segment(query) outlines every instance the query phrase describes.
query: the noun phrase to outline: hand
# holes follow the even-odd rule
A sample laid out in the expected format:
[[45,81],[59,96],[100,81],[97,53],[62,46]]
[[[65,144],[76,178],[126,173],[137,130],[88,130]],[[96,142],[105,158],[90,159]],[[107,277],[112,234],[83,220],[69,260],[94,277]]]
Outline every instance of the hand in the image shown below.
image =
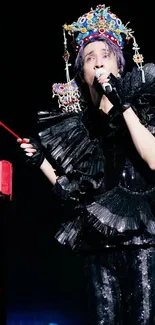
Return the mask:
[[130,106],[131,108],[131,104],[124,101],[123,98],[123,93],[121,97],[121,91],[120,86],[119,79],[115,77],[112,73],[110,73],[104,69],[103,70],[102,68],[97,70],[96,74],[98,81],[102,86],[104,94],[109,100],[114,107],[120,112],[118,113],[124,113]]
[[36,167],[40,167],[45,157],[44,156],[44,155],[41,144],[35,139],[29,138],[20,139],[20,138],[16,141],[20,144],[20,148],[22,149],[23,156],[26,163],[31,166]]

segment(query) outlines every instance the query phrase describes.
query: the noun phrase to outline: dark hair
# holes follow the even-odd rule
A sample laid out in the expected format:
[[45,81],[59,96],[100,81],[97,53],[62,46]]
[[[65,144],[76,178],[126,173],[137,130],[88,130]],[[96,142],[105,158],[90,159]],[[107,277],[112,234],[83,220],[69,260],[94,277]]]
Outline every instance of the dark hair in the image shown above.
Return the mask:
[[110,52],[113,52],[116,56],[118,67],[120,70],[120,72],[123,72],[125,64],[125,60],[121,49],[111,41],[107,38],[103,36],[95,36],[93,37],[85,43],[84,43],[80,49],[78,54],[76,58],[74,67],[75,73],[81,77],[83,76],[83,52],[85,47],[90,43],[97,41],[101,41],[106,43]]

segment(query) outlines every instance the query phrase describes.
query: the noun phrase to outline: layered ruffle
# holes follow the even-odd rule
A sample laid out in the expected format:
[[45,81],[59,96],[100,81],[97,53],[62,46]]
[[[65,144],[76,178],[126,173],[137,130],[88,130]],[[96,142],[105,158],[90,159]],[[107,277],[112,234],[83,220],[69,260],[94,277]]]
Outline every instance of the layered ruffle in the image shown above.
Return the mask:
[[118,233],[123,233],[127,231],[140,229],[141,225],[143,224],[147,231],[151,234],[155,234],[155,187],[148,191],[144,193],[140,192],[132,192],[129,190],[122,187],[117,187],[96,198],[94,202],[86,206],[88,213],[87,219],[89,224],[91,225],[100,232],[106,235],[109,229],[116,229]]
[[77,209],[78,214],[74,219],[62,224],[55,237],[61,244],[71,246],[71,248],[83,251],[92,251],[96,249],[98,250],[105,247],[109,247],[117,245],[120,245],[124,247],[130,245],[155,245],[155,188],[145,193],[130,192],[130,191],[120,187],[117,187],[95,198],[94,202],[85,206]]
[[104,158],[102,150],[97,139],[90,139],[88,130],[85,127],[82,121],[82,114],[70,113],[65,113],[39,112],[38,115],[39,131],[40,129],[39,136],[40,140],[48,155],[48,159],[56,168],[58,175],[61,176],[58,180],[54,188],[54,191],[65,200],[71,199],[77,201],[85,196],[94,195],[93,190],[98,192],[103,191],[104,185]]

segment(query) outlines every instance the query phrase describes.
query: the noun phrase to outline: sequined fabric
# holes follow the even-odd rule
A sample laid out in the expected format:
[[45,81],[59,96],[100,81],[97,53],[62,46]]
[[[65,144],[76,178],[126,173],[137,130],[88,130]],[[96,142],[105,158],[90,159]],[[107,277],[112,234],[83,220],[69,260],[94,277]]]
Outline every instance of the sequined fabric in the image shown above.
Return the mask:
[[155,325],[155,274],[154,270],[155,264],[155,247],[145,249],[139,249],[133,250],[129,249],[122,251],[117,250],[109,251],[104,251],[101,256],[99,254],[87,256],[85,259],[85,272],[88,285],[88,294],[89,304],[88,308],[89,312],[89,316],[88,325]]

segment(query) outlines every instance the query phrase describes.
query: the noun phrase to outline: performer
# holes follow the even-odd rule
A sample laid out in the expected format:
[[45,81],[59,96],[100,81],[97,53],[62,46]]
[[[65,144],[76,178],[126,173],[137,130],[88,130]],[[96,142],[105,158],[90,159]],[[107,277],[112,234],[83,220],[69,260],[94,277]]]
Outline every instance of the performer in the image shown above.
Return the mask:
[[[64,205],[68,207],[69,214],[68,219],[61,226],[55,237],[60,243],[69,246],[73,251],[83,254],[88,280],[90,307],[88,324],[125,325],[155,325],[155,319],[155,148],[155,67],[153,63],[143,65],[143,57],[140,53],[133,31],[104,5],[99,5],[70,25],[63,25],[65,52],[64,57],[66,64],[67,84],[53,84],[54,96],[58,96],[59,108],[53,109],[49,112],[38,112],[38,124],[39,128],[38,139],[24,139],[25,143],[21,143],[22,139],[18,140],[27,163],[34,167],[40,168],[53,185],[53,191],[61,197]],[[69,54],[67,50],[67,32],[74,40],[77,52],[75,64],[75,79],[69,80]],[[133,41],[133,58],[135,65],[132,71],[124,72],[125,63],[123,48],[126,41]]]

